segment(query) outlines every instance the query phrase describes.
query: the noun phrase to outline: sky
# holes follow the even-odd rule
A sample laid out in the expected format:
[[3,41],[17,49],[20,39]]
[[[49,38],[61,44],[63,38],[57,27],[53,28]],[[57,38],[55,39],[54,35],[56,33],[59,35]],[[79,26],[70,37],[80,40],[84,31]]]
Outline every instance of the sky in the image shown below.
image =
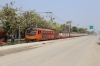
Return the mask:
[[[24,11],[29,10],[36,10],[36,12],[40,13],[41,16],[44,16],[44,14],[39,12],[50,12],[54,13],[52,15],[52,17],[54,17],[56,22],[60,24],[64,24],[68,21],[72,21],[72,25],[74,26],[74,25],[79,27],[86,28],[87,28],[91,31],[89,28],[89,26],[93,25],[96,32],[100,31],[100,0],[0,0],[0,5],[4,6],[6,3],[14,2],[16,3],[12,6],[15,7],[22,7],[23,12]],[[46,16],[48,14],[45,14],[45,18]]]

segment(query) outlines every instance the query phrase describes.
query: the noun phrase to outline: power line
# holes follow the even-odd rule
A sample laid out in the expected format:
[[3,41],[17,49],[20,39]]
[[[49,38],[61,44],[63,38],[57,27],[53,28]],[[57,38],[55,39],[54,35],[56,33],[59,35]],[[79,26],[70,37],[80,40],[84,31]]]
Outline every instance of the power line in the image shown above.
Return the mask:
[[51,14],[59,20],[63,22],[67,22],[64,20],[63,20],[57,16],[53,13]]
[[[52,14],[53,16],[59,20],[63,22],[68,22],[60,18],[53,13]],[[73,21],[72,24],[79,25],[75,23]]]

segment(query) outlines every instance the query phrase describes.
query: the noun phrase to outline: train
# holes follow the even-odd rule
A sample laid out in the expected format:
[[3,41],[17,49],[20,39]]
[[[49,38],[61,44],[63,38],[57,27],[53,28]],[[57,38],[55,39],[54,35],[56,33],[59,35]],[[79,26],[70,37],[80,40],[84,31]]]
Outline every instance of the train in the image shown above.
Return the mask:
[[5,42],[7,37],[6,32],[4,32],[4,29],[0,27],[0,45],[1,47],[4,43],[2,42]]
[[55,39],[59,38],[59,31],[55,30],[46,29],[38,28],[28,28],[25,32],[25,38],[26,42],[32,41],[36,41],[43,40]]
[[52,29],[36,28],[27,28],[25,32],[25,40],[28,44],[29,41],[35,41],[35,42],[43,40],[49,40],[60,39],[64,38],[73,37],[85,36],[88,34],[84,33],[82,33],[72,32],[70,35],[68,31],[60,31]]

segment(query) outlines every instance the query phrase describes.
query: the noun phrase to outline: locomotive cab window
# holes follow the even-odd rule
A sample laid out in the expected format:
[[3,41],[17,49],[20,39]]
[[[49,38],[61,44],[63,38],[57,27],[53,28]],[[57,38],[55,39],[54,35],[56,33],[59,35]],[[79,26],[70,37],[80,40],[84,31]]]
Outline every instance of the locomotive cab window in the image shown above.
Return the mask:
[[27,34],[30,35],[36,35],[36,30],[27,30]]

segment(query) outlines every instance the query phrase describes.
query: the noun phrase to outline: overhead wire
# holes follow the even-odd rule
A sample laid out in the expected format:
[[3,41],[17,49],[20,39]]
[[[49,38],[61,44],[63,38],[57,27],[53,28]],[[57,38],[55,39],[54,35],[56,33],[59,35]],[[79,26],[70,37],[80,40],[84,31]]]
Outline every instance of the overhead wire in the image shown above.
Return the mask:
[[[51,14],[57,19],[63,22],[68,22],[60,18],[53,13]],[[72,22],[73,23],[77,25],[76,23]]]
[[57,16],[53,13],[52,14],[53,16],[59,20],[63,22],[68,22],[64,20],[63,20]]

